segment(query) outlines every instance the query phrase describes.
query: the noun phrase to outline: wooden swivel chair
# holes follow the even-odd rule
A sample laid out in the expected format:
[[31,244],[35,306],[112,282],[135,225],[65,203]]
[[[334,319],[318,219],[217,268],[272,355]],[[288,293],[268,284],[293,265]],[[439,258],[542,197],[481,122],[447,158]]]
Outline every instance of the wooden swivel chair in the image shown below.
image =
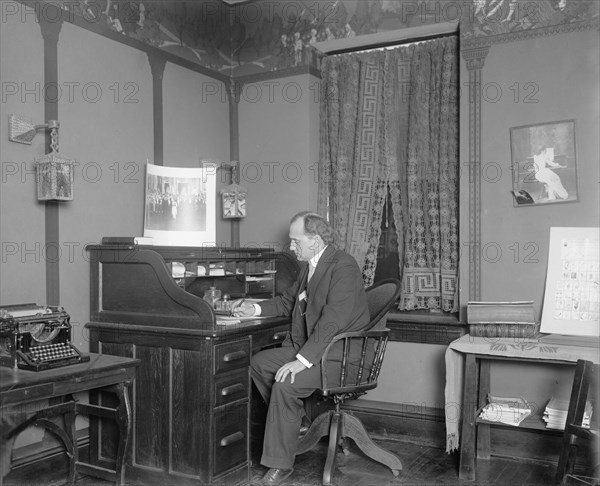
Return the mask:
[[[598,445],[598,431],[591,428],[582,427],[582,423],[590,386],[593,382],[597,368],[591,361],[578,360],[576,367],[563,438],[555,480],[557,485],[567,485],[574,471],[578,449],[579,439],[587,439],[595,449]],[[600,484],[600,479],[597,472],[593,472],[593,477],[587,477],[585,482],[579,482],[579,484]]]
[[[316,395],[333,400],[335,408],[320,415],[314,420],[306,434],[300,441],[297,454],[301,454],[312,449],[324,435],[329,434],[329,446],[323,476],[323,485],[330,485],[338,446],[342,447],[344,454],[348,454],[347,438],[351,438],[366,455],[390,468],[394,476],[398,476],[402,466],[401,462],[396,456],[374,444],[369,437],[361,421],[350,413],[340,410],[340,405],[347,399],[354,399],[377,386],[377,380],[383,359],[389,332],[385,327],[387,314],[400,296],[400,282],[395,279],[385,279],[366,290],[371,321],[365,331],[338,334],[327,347],[321,360],[322,376],[321,388],[315,390]],[[333,345],[343,340],[343,351],[338,384],[330,384],[327,377],[328,355]],[[350,349],[361,349],[358,370],[351,368],[348,357]],[[340,366],[339,361],[332,366]]]

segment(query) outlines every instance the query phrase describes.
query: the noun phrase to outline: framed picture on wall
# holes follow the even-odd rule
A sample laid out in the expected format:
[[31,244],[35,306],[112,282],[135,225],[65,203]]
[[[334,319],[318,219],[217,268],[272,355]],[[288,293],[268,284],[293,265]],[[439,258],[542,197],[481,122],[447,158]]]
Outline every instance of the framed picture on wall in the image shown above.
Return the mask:
[[153,237],[154,244],[161,245],[194,246],[216,246],[216,187],[217,165],[212,163],[204,163],[201,168],[183,168],[160,166],[148,164],[146,172],[145,201],[144,236]]
[[535,205],[578,201],[577,184],[575,130],[575,120],[564,120],[510,128],[510,139],[513,174],[513,185],[514,207],[520,207]]

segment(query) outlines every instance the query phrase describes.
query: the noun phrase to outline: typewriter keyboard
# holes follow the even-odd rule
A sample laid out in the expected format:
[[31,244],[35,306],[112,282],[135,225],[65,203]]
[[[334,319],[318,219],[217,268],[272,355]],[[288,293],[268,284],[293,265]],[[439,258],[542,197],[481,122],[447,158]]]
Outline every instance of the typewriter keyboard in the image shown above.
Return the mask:
[[70,365],[89,361],[91,356],[81,354],[74,345],[67,341],[58,343],[48,344],[30,347],[27,351],[18,350],[17,353],[20,358],[17,364],[18,368],[27,370],[38,371]]
[[44,362],[57,361],[75,357],[79,358],[79,353],[73,348],[71,344],[67,342],[57,343],[32,347],[31,347],[27,353],[30,360],[34,362]]

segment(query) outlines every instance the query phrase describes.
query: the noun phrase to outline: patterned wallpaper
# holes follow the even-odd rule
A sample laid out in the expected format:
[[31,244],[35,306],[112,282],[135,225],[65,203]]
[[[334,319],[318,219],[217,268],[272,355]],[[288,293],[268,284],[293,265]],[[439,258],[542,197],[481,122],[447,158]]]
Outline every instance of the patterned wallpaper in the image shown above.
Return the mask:
[[121,0],[51,0],[55,4],[60,2],[69,13],[177,55],[227,75],[251,74],[309,64],[316,65],[318,61],[312,43],[322,41],[450,21],[460,21],[460,35],[463,40],[506,34],[599,18],[600,2],[596,0],[250,0],[231,6],[220,0],[172,1],[147,0],[143,1]]

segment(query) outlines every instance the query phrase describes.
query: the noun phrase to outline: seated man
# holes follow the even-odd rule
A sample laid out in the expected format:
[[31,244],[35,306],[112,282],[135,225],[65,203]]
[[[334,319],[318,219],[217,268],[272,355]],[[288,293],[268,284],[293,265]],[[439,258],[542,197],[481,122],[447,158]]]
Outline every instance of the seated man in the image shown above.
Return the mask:
[[[300,261],[308,261],[308,265],[302,269],[296,282],[280,296],[255,304],[246,303],[237,307],[234,313],[239,316],[266,315],[291,316],[292,322],[291,329],[281,347],[262,351],[253,356],[251,367],[251,375],[257,387],[268,406],[268,410],[261,463],[269,468],[261,483],[275,486],[292,474],[297,447],[299,431],[304,414],[302,399],[310,396],[321,383],[321,369],[320,362],[323,352],[334,336],[342,332],[363,330],[368,324],[370,319],[361,272],[354,258],[346,253],[332,246],[332,228],[318,213],[300,212],[291,219],[289,235],[291,242],[290,247]],[[330,352],[330,357],[342,357],[342,342]],[[337,379],[337,369],[327,369],[328,378]],[[361,351],[357,349],[351,358],[358,366]]]

